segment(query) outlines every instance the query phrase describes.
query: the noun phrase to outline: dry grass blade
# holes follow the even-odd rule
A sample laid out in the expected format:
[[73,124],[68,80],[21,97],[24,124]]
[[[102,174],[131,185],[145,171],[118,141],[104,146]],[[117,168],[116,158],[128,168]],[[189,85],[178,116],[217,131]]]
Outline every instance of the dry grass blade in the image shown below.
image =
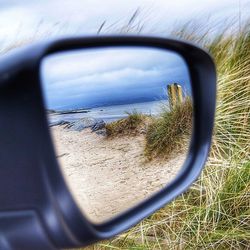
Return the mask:
[[[249,23],[244,26],[239,33],[232,33],[229,26],[211,39],[209,32],[205,27],[196,30],[188,25],[174,33],[179,37],[197,43],[209,50],[216,62],[218,77],[218,90],[216,116],[213,142],[209,160],[198,181],[185,193],[170,204],[156,213],[139,225],[135,227],[128,232],[109,242],[104,249],[111,249],[115,247],[122,249],[240,249],[249,249],[250,243],[250,138],[250,35]],[[164,133],[158,139],[164,137]]]

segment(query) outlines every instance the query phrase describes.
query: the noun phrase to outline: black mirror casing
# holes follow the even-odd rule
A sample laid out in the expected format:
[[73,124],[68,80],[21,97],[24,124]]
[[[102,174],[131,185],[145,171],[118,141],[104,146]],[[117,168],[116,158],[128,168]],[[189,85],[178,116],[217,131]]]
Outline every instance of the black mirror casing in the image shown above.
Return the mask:
[[[188,43],[170,39],[136,36],[106,36],[98,37],[63,39],[39,44],[14,52],[7,54],[0,59],[0,191],[0,249],[52,249],[76,247],[84,246],[103,239],[109,238],[131,227],[169,202],[188,188],[198,177],[206,160],[210,146],[214,119],[216,92],[216,77],[214,63],[208,54],[202,50]],[[176,52],[182,56],[188,65],[192,86],[194,112],[193,133],[188,155],[182,170],[175,180],[149,199],[109,221],[99,225],[91,224],[78,208],[67,187],[56,159],[47,121],[40,79],[40,68],[41,60],[47,55],[62,51],[106,46],[140,46],[153,47],[170,50]]]

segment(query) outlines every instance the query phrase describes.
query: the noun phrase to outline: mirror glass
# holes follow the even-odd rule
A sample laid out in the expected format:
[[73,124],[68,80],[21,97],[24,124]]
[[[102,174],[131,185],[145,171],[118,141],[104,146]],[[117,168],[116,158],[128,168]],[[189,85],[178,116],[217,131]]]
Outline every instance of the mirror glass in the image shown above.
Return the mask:
[[181,56],[173,52],[161,49],[148,47],[101,47],[63,52],[52,54],[43,59],[40,71],[48,121],[55,147],[56,155],[67,183],[77,203],[87,217],[95,223],[101,223],[123,212],[149,197],[173,180],[177,175],[183,165],[188,149],[192,128],[192,100],[190,82],[187,64]]

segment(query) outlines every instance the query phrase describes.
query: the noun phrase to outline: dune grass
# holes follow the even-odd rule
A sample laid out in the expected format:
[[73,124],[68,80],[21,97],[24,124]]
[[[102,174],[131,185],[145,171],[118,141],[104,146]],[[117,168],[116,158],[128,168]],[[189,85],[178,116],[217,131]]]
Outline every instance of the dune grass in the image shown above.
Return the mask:
[[133,111],[125,118],[106,124],[106,136],[112,138],[123,135],[132,135],[145,134],[146,143],[145,144],[145,155],[148,160],[158,157],[165,159],[167,159],[171,154],[184,151],[187,147],[190,139],[192,127],[192,102],[191,98],[187,97],[184,102],[175,106],[171,111],[167,105],[162,105],[160,114],[154,117]]
[[211,152],[205,168],[200,177],[189,190],[169,204],[127,232],[107,242],[95,245],[90,249],[220,249],[250,249],[250,243],[250,27],[248,23],[240,32],[230,33],[230,27],[226,28],[215,37],[211,38],[208,30],[202,33],[198,32],[187,26],[179,31],[175,29],[175,36],[194,42],[207,49],[212,55],[216,63],[218,76],[217,87],[217,104],[214,134]]
[[174,152],[181,151],[186,148],[188,143],[190,139],[192,127],[192,102],[191,98],[186,98],[186,100],[182,103],[173,108],[171,111],[163,107],[163,110],[159,117],[155,118],[149,126],[147,130],[146,137],[146,144],[145,153],[148,158],[157,157],[162,157],[166,158]]
[[125,114],[129,115],[125,118],[106,124],[105,129],[106,127],[106,133],[107,137],[113,137],[121,135],[135,135],[141,132],[142,131],[146,121],[147,117],[147,116],[134,110],[133,112],[128,112]]

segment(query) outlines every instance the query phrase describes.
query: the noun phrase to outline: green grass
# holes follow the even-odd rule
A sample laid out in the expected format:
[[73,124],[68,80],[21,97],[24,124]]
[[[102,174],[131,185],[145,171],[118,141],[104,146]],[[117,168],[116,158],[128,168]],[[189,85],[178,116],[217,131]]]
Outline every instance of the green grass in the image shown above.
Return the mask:
[[113,138],[117,136],[126,135],[130,135],[145,134],[146,141],[145,148],[145,156],[149,159],[159,157],[167,159],[173,152],[175,153],[178,151],[184,151],[188,145],[190,139],[192,127],[192,100],[187,97],[185,101],[181,104],[177,105],[170,111],[167,105],[162,105],[162,111],[158,116],[154,117],[142,114],[135,111],[131,113],[127,113],[128,115],[127,117],[110,123],[106,125],[106,131],[107,137]]
[[121,135],[135,135],[144,131],[145,131],[146,122],[147,116],[140,113],[136,111],[130,112],[132,113],[127,112],[128,117],[106,124],[106,131],[107,137],[113,137]]
[[178,105],[170,111],[163,107],[163,110],[159,117],[155,118],[153,122],[149,126],[147,130],[146,137],[146,146],[145,150],[146,154],[149,158],[156,157],[162,157],[166,158],[174,152],[183,150],[188,143],[190,139],[192,127],[192,100],[188,97],[183,103]]
[[232,33],[229,26],[214,38],[209,37],[209,29],[203,28],[203,32],[194,30],[192,25],[186,25],[184,29],[175,30],[175,36],[195,43],[207,49],[212,55],[216,63],[218,76],[216,118],[212,147],[209,159],[200,177],[188,191],[141,223],[127,232],[107,242],[93,246],[93,249],[218,249],[250,249],[250,243],[250,29],[248,23],[240,32]]
[[187,147],[190,139],[192,127],[192,100],[187,97],[185,101],[170,110],[168,106],[162,104],[162,111],[158,116],[154,117],[142,114],[135,111],[131,113],[127,113],[127,117],[110,123],[106,125],[106,132],[107,136],[112,138],[123,135],[132,135],[145,134],[146,143],[145,146],[145,156],[149,159],[159,157],[167,159],[173,153],[184,151]]

